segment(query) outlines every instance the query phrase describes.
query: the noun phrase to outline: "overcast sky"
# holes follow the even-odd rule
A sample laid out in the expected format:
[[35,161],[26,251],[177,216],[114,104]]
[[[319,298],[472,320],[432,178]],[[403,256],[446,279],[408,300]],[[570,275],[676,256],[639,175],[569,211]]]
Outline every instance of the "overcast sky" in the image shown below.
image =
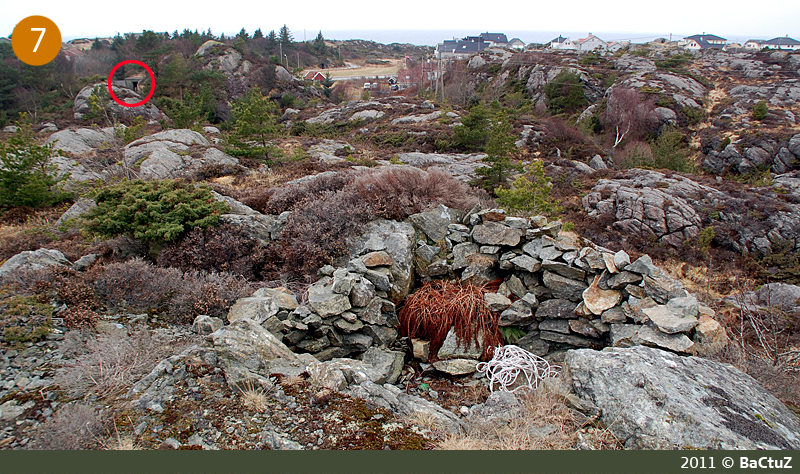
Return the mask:
[[186,28],[203,30],[210,28],[214,34],[237,32],[243,27],[250,32],[260,27],[265,33],[286,24],[293,32],[296,40],[302,40],[304,28],[310,40],[318,31],[351,30],[465,30],[501,32],[507,30],[520,31],[611,32],[640,33],[642,37],[675,35],[681,37],[704,32],[717,34],[730,39],[769,38],[788,35],[800,40],[800,0],[773,0],[767,3],[744,0],[676,2],[644,2],[640,0],[599,1],[595,0],[495,2],[409,0],[392,2],[363,0],[243,1],[198,0],[191,2],[140,0],[129,2],[87,0],[75,3],[58,0],[17,1],[4,0],[0,20],[0,36],[8,36],[18,21],[30,15],[46,15],[58,25],[64,38],[112,36],[116,33],[140,32],[144,29],[170,32]]

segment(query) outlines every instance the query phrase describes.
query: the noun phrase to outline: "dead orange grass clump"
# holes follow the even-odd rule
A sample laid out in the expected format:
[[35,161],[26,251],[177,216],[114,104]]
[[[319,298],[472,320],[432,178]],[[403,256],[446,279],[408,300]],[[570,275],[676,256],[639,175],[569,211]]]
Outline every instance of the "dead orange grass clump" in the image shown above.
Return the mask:
[[[491,347],[499,347],[502,343],[502,337],[499,330],[497,314],[490,310],[484,299],[485,288],[469,284],[452,283],[447,281],[434,281],[426,283],[417,291],[408,297],[398,315],[402,334],[411,338],[420,338],[430,341],[430,354],[435,355],[441,347],[451,327],[454,328],[458,344],[464,347],[470,347],[477,341],[483,348],[482,360],[489,359]],[[480,335],[483,340],[478,342]]]
[[592,425],[592,420],[581,415],[570,408],[565,401],[566,388],[560,379],[549,379],[537,389],[518,392],[519,410],[490,417],[472,417],[465,424],[462,432],[445,436],[438,442],[437,447],[444,450],[492,450],[575,449],[579,447],[585,449],[620,449],[620,443],[608,429]]

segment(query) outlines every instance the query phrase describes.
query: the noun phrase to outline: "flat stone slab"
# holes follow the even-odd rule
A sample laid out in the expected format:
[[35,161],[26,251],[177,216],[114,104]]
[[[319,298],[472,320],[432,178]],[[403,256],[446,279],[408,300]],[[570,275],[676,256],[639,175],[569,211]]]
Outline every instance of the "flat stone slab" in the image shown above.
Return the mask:
[[755,450],[765,449],[800,450],[800,422],[794,414],[752,378],[729,365],[698,357],[683,357],[653,348],[638,346],[631,348],[607,348],[602,351],[576,350],[567,353],[564,365],[571,375],[573,388],[580,399],[598,406],[601,413],[600,421],[629,449],[666,449]]

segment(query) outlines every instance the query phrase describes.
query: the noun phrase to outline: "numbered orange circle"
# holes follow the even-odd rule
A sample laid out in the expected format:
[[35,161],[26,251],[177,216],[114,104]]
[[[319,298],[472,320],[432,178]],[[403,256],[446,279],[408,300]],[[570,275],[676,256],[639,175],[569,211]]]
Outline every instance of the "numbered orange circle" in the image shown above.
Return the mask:
[[12,33],[12,48],[19,59],[26,64],[34,66],[40,66],[48,63],[55,59],[61,48],[61,34],[59,29],[53,21],[43,16],[29,16],[18,23]]

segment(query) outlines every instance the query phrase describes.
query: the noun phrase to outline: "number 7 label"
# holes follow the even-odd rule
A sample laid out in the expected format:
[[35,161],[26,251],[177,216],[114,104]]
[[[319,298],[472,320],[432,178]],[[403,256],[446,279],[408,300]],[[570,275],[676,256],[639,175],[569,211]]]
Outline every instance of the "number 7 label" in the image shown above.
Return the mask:
[[11,39],[14,52],[21,61],[32,66],[39,66],[44,65],[54,60],[61,50],[61,34],[57,25],[47,17],[41,16],[30,16],[20,21],[14,29]]
[[35,46],[33,50],[34,54],[37,51],[46,31],[46,28],[31,28],[31,31],[40,31],[41,33]]

